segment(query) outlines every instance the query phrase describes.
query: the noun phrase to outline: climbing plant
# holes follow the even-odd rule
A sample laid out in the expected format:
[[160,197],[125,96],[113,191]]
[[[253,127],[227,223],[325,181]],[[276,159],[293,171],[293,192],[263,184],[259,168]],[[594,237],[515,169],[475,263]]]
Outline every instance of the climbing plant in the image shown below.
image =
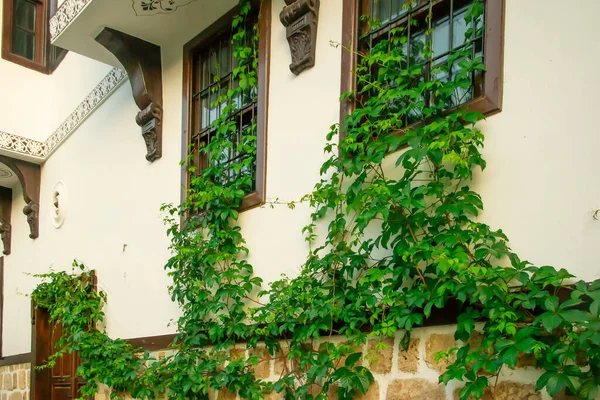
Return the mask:
[[[369,369],[359,362],[363,355],[354,349],[371,337],[386,337],[402,332],[402,348],[407,349],[414,328],[424,325],[435,311],[453,308],[458,314],[455,336],[463,345],[438,357],[454,356],[439,381],[463,380],[460,399],[480,398],[494,386],[503,368],[514,368],[522,354],[530,354],[543,372],[536,385],[553,396],[565,390],[581,399],[596,399],[600,385],[600,282],[575,282],[571,273],[548,266],[537,267],[521,259],[510,249],[506,235],[477,219],[484,206],[480,195],[472,188],[474,171],[486,168],[482,153],[484,135],[476,126],[483,116],[464,107],[476,77],[482,77],[485,65],[468,44],[450,54],[444,64],[432,65],[431,12],[424,46],[418,49],[422,63],[413,62],[406,54],[407,33],[399,26],[367,52],[357,54],[356,90],[341,96],[356,105],[341,125],[332,125],[325,150],[329,156],[321,168],[322,178],[302,200],[312,208],[311,221],[303,230],[311,251],[296,277],[283,277],[265,288],[246,258],[249,251],[237,223],[239,206],[252,184],[253,157],[232,166],[236,178],[222,181],[225,166],[215,162],[199,172],[186,160],[192,177],[186,200],[180,206],[164,205],[173,254],[165,267],[173,281],[169,291],[183,312],[177,323],[176,353],[159,361],[121,340],[110,339],[100,328],[106,295],[93,289],[90,275],[80,263],[81,275],[58,272],[40,275],[44,280],[31,295],[38,306],[49,310],[51,321],[62,324],[63,335],[49,365],[66,352],[77,351],[83,361],[77,373],[87,381],[81,396],[92,396],[101,382],[110,388],[112,400],[128,394],[141,400],[166,393],[169,399],[206,399],[210,390],[228,391],[249,399],[261,399],[274,390],[289,399],[351,398],[367,391],[374,379]],[[233,74],[239,85],[217,100],[226,105],[220,118],[213,123],[214,139],[198,150],[212,160],[234,146],[230,135],[240,128],[230,117],[237,111],[240,96],[257,96],[257,27],[248,23],[252,7],[247,0],[240,1],[240,15],[233,20],[235,56],[238,62]],[[261,343],[271,355],[290,361],[276,383],[257,379],[253,373],[259,357],[239,358],[237,349],[256,348]],[[474,1],[466,14],[467,38],[482,27],[483,2]],[[243,132],[241,147],[247,153],[255,156],[256,123]]]

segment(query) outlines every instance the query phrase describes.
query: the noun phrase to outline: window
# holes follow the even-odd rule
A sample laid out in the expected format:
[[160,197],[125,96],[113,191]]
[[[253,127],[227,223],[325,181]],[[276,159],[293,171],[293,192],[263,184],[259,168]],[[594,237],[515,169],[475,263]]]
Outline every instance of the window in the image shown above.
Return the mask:
[[65,56],[66,51],[50,44],[49,25],[49,18],[56,10],[56,0],[3,0],[2,58],[40,72],[47,73],[52,73]]
[[[230,89],[239,87],[239,83],[233,77],[232,71],[236,68],[236,62],[233,52],[231,23],[238,10],[233,10],[187,44],[184,49],[184,156],[187,156],[188,147],[191,143],[194,153],[194,165],[197,175],[201,171],[217,164],[224,173],[213,177],[215,181],[224,184],[244,175],[251,178],[240,210],[245,210],[265,203],[266,153],[266,129],[270,27],[270,0],[261,2],[259,25],[258,62],[258,90],[243,91],[237,99],[232,100],[237,110],[227,121],[235,123],[236,129],[230,135],[232,147],[213,158],[197,150],[210,142],[216,133],[213,122],[219,118],[224,107],[229,103],[222,101]],[[189,185],[190,177],[189,172],[185,177],[184,188]],[[230,168],[231,164],[243,164],[241,169]]]
[[[432,2],[432,19],[431,24],[433,31],[431,38],[432,54],[431,60],[421,59],[421,50],[425,46],[430,0],[344,0],[344,8],[343,45],[364,52],[381,43],[386,43],[393,31],[401,31],[408,39],[401,50],[406,57],[406,65],[419,64],[423,66],[425,80],[431,71],[439,71],[439,67],[445,65],[445,76],[435,76],[442,80],[451,78],[451,74],[456,72],[458,61],[452,66],[446,66],[450,52],[464,51],[473,59],[481,57],[485,65],[485,71],[472,74],[470,87],[454,95],[453,102],[449,107],[465,105],[470,109],[488,115],[501,111],[502,59],[504,0],[480,0],[484,10],[479,18],[473,18],[468,24],[465,16],[475,0],[437,0]],[[355,89],[355,82],[352,72],[357,64],[356,57],[345,50],[343,54],[342,93]],[[342,104],[341,119],[352,110],[353,105],[349,100]],[[360,18],[364,15],[377,22],[372,23],[368,18]],[[427,103],[433,99],[423,99]]]

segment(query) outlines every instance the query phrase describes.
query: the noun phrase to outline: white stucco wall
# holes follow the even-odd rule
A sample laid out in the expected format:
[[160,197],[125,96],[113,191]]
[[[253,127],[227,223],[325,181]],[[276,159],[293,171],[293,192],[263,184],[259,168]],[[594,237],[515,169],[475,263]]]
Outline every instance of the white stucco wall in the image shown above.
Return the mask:
[[[52,75],[48,75],[28,69],[0,58],[0,111],[0,131],[43,141],[48,137],[110,70],[109,66],[71,52],[70,51]],[[0,21],[2,21],[2,7],[0,7]]]
[[[19,195],[15,192],[12,254],[5,259],[4,355],[29,352],[29,299],[23,294],[31,292],[36,281],[23,273],[45,272],[49,266],[69,268],[71,260],[76,257],[98,272],[100,287],[108,293],[107,328],[110,335],[128,338],[174,332],[167,324],[179,314],[166,292],[169,280],[162,268],[169,256],[167,239],[159,210],[161,202],[178,202],[180,192],[182,49],[186,37],[163,49],[164,115],[163,158],[151,164],[144,160],[145,148],[134,118],[137,111],[128,83],[124,85],[80,127],[43,167],[40,238],[30,241]],[[591,211],[600,207],[600,185],[594,173],[600,169],[600,158],[595,154],[600,144],[595,121],[600,81],[591,71],[600,61],[600,31],[594,29],[594,17],[600,10],[600,3],[594,0],[578,0],[577,17],[565,19],[563,0],[506,0],[506,12],[503,111],[480,125],[487,137],[485,153],[489,168],[477,176],[474,186],[482,193],[485,205],[483,220],[507,233],[521,257],[540,265],[547,264],[568,268],[584,279],[600,278],[597,243],[600,238],[600,222],[593,221]],[[267,194],[268,199],[296,200],[313,188],[324,156],[325,135],[338,118],[341,50],[330,46],[329,41],[340,42],[342,0],[322,0],[316,66],[296,77],[287,69],[290,59],[285,30],[278,18],[284,0],[273,0],[271,64],[268,129]],[[301,205],[294,211],[281,207],[253,209],[242,214],[239,220],[251,251],[250,260],[258,274],[268,282],[284,273],[293,274],[306,258],[307,249],[300,230],[309,221],[307,208]],[[64,227],[56,231],[50,220],[50,196],[57,181],[65,182],[71,199]],[[67,109],[66,104],[77,103],[71,91],[61,91],[55,101]],[[34,131],[39,121],[14,121],[14,127]],[[9,66],[0,61],[0,85],[4,85]],[[102,75],[87,74],[73,63],[73,69],[96,83]],[[18,93],[9,108],[15,111],[24,99]],[[17,79],[26,72],[17,70]]]

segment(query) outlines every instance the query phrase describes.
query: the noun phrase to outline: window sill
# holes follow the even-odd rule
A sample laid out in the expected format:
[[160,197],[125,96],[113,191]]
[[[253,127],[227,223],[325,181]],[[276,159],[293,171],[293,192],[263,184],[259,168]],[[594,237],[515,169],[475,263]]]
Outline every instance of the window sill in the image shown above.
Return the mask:
[[240,212],[248,211],[248,210],[264,205],[265,201],[265,196],[261,194],[257,191],[255,191],[245,196],[239,209],[237,210]]
[[16,64],[29,69],[42,73],[47,74],[51,73],[50,69],[45,65],[28,59],[7,51],[6,52],[3,48],[2,53],[2,59]]

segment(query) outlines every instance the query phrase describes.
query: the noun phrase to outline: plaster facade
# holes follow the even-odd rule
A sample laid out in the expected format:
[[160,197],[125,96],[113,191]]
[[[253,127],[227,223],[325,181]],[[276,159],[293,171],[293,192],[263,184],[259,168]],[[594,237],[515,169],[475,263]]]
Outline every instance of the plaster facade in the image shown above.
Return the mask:
[[[12,254],[5,257],[2,355],[7,356],[30,352],[30,300],[28,296],[38,282],[31,274],[69,268],[74,257],[96,271],[100,288],[107,292],[106,325],[109,336],[127,338],[173,333],[179,311],[166,291],[170,281],[163,267],[171,253],[159,206],[164,203],[178,203],[181,191],[182,105],[183,44],[210,25],[206,23],[189,37],[178,37],[163,48],[163,157],[151,164],[144,159],[145,147],[134,118],[137,110],[128,84],[122,85],[100,105],[42,165],[40,237],[31,241],[22,211],[24,203],[18,188],[13,191],[13,231]],[[592,68],[600,62],[600,31],[594,28],[600,5],[597,0],[578,0],[574,17],[565,18],[564,0],[506,0],[504,55],[503,110],[479,125],[487,137],[484,155],[489,167],[475,177],[474,188],[482,194],[486,210],[481,218],[493,228],[502,228],[521,257],[537,264],[565,268],[586,280],[600,279],[600,223],[592,218],[593,210],[600,208],[600,185],[598,181],[600,138],[597,125],[600,83]],[[273,0],[268,126],[267,171],[267,199],[297,200],[312,189],[325,156],[323,150],[330,125],[338,122],[342,50],[329,44],[342,41],[342,0],[323,0],[321,6],[315,67],[295,76],[289,71],[289,48],[279,16],[284,0]],[[71,52],[53,75],[43,75],[0,59],[0,130],[43,142],[112,68]],[[294,275],[308,254],[300,229],[309,221],[310,209],[300,204],[293,212],[284,206],[256,208],[242,213],[239,220],[256,273],[269,283],[283,274]],[[51,221],[53,188],[60,180],[69,191],[68,214],[59,230]],[[186,13],[185,5],[175,12]]]

